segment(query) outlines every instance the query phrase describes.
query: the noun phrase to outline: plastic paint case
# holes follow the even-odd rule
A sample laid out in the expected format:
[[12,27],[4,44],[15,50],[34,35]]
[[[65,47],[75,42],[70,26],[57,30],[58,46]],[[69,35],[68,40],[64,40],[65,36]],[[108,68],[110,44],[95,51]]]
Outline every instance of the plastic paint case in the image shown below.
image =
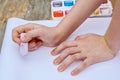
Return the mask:
[[[70,10],[75,4],[77,0],[52,0],[51,3],[51,11],[52,19],[56,19],[54,20],[58,19],[62,19],[68,14]],[[91,17],[102,17],[111,16],[112,14],[112,5],[110,1],[109,0],[105,0],[102,5],[95,10],[90,16]]]
[[65,17],[68,13],[70,9],[74,6],[76,0],[55,0],[51,1],[51,9],[52,19],[61,19]]
[[110,9],[106,7],[107,8],[100,8],[100,13],[106,15],[111,13]]
[[105,4],[105,3],[100,6],[99,8],[94,11],[90,17],[108,17],[112,16],[112,9],[113,11],[112,5],[110,1],[106,1],[109,2]]

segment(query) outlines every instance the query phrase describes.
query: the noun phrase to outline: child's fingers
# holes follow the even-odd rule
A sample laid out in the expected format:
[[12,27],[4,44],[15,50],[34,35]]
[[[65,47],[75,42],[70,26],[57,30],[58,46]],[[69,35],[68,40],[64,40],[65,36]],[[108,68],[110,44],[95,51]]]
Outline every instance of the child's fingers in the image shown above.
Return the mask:
[[38,41],[40,42],[37,42],[37,46],[36,47],[38,48],[43,45],[42,41]]
[[12,40],[17,43],[20,44],[21,40],[20,42],[20,34],[18,34],[18,31],[17,33],[14,29],[12,32]]
[[72,55],[69,55],[64,61],[58,68],[58,71],[62,72],[63,71],[71,64],[74,62],[74,58],[73,60]]
[[[22,42],[27,42],[31,40],[31,38],[38,36],[38,34],[36,35],[36,33],[34,32],[34,29],[37,29],[38,31],[39,25],[38,24],[34,24],[34,23],[28,23],[29,24],[21,25],[21,26],[19,26],[13,29],[12,31],[12,39],[13,39],[13,41],[14,41],[19,44],[21,43],[20,36],[21,33],[28,33],[28,34],[25,35],[28,35],[28,37],[27,37],[28,39],[23,39]],[[32,33],[32,30],[33,30],[33,33]],[[29,34],[29,31],[31,34]],[[31,37],[30,35],[32,35]],[[35,34],[35,35],[34,34]],[[34,35],[34,36],[33,35]],[[35,36],[36,35],[36,36]]]
[[24,32],[24,29],[22,25],[18,27],[17,27],[12,30],[12,37],[13,41],[14,41],[19,44],[21,43],[20,36],[20,34]]
[[33,40],[29,42],[29,51],[31,51],[35,50],[41,46],[42,45],[42,41],[35,39],[33,39]]
[[18,37],[14,37],[16,38],[13,38],[13,41],[17,43],[19,46],[21,42],[21,41]]
[[54,64],[58,65],[59,64],[68,56],[76,53],[80,53],[81,51],[79,47],[71,47],[69,48],[68,48],[64,50],[60,53],[60,57],[59,55],[54,61]]
[[72,64],[74,61],[81,60],[86,57],[84,56],[86,55],[84,55],[80,53],[77,53],[73,55],[69,55],[58,68],[58,72],[59,70],[60,72],[65,70],[68,66]]
[[86,58],[82,63],[71,72],[71,76],[72,74],[73,76],[78,74],[79,73],[87,67],[92,64],[93,64],[92,60],[90,58]]
[[31,31],[31,30],[39,28],[39,25],[34,23],[29,23],[24,25],[25,29],[25,32]]
[[32,40],[33,38],[37,38],[40,37],[41,34],[40,33],[39,29],[35,30],[32,30],[26,33],[24,37],[22,39],[23,42],[28,42]]
[[77,42],[75,41],[67,41],[62,43],[51,52],[52,55],[55,55],[59,53],[66,48],[71,47],[76,47],[77,46]]
[[30,50],[32,51],[38,49],[41,45],[42,47],[42,42],[38,42],[40,43],[37,43],[35,47]]
[[30,41],[32,42],[30,42],[28,47],[31,52],[35,46],[36,48],[36,42]]
[[79,40],[87,37],[85,36],[87,35],[80,35],[76,37],[75,40]]

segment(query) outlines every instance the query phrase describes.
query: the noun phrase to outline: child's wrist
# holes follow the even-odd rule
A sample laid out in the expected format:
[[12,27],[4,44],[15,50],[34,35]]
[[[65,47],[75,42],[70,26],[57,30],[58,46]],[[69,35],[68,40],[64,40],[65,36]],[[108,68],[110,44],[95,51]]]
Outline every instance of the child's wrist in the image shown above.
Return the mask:
[[113,55],[117,55],[115,54],[119,51],[116,47],[111,39],[109,39],[109,37],[105,35],[104,38],[105,39],[108,46],[111,50],[113,53]]
[[54,32],[55,34],[53,42],[54,41],[53,45],[54,43],[54,46],[56,46],[60,44],[62,42],[67,38],[67,35],[65,34],[64,33],[60,28],[56,27],[54,27]]

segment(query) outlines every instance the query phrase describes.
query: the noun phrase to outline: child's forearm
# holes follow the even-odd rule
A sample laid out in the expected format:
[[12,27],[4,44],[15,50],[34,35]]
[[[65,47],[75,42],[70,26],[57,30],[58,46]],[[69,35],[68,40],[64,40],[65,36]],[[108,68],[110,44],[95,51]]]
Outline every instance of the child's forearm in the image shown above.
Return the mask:
[[71,10],[67,16],[56,26],[58,27],[56,27],[59,32],[60,33],[59,38],[64,39],[68,37],[79,25],[81,25],[84,20],[88,17],[89,17],[92,12],[101,4],[103,0],[78,0],[75,5]]
[[115,5],[116,0],[110,0],[112,3],[113,10]]
[[112,20],[110,25],[105,35],[106,41],[107,39],[108,44],[110,47],[114,52],[115,53],[119,51],[120,49],[120,0],[116,0],[115,8],[113,14]]

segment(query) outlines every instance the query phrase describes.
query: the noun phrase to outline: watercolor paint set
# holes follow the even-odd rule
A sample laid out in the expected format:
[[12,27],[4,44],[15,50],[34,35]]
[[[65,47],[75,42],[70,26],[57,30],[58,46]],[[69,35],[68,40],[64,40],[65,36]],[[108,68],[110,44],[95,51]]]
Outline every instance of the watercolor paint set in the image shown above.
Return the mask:
[[51,9],[52,19],[61,19],[65,17],[68,13],[70,9],[74,6],[76,0],[53,0],[51,3]]
[[102,3],[104,4],[102,4],[92,13],[90,17],[107,17],[112,16],[112,12],[113,10],[111,2],[109,0],[105,0],[107,1]]
[[[77,1],[78,0],[52,0],[51,3],[51,11],[52,19],[62,19],[63,18],[69,13],[70,9],[74,6]],[[100,17],[111,16],[112,14],[112,6],[110,1],[109,0],[105,0],[107,1],[103,2],[103,4],[93,12],[90,16],[91,17]]]

